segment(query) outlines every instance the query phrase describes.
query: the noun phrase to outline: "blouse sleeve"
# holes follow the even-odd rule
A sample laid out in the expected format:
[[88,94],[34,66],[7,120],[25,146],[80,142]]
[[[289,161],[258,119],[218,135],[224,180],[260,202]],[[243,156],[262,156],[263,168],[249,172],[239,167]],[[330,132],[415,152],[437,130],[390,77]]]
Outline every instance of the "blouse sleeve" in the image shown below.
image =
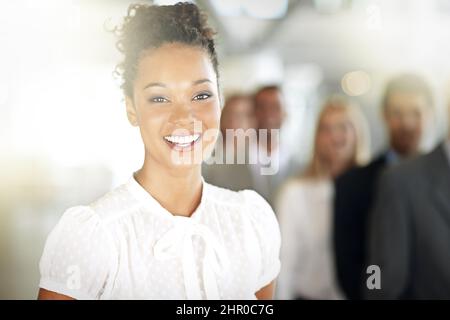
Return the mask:
[[281,237],[278,222],[272,209],[265,199],[253,190],[245,190],[244,192],[247,204],[249,207],[250,214],[260,245],[262,266],[259,271],[257,279],[257,291],[269,284],[278,276],[281,266],[279,257],[281,244]]
[[88,206],[77,206],[67,210],[51,232],[47,239],[42,257],[39,265],[41,277],[39,286],[44,289],[69,296],[76,299],[99,299],[103,294],[107,284],[113,260],[112,242],[101,220]]

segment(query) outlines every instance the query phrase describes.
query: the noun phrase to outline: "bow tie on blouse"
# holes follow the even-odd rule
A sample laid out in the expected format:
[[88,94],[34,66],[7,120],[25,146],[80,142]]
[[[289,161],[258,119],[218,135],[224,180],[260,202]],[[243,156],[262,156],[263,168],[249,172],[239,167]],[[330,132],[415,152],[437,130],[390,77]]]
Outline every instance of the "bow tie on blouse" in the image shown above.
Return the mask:
[[205,254],[203,260],[203,281],[206,299],[220,299],[217,281],[217,277],[222,274],[228,265],[228,262],[225,250],[208,227],[198,223],[190,218],[176,217],[178,220],[174,227],[162,236],[157,242],[154,247],[154,255],[156,259],[165,260],[179,257],[181,261],[185,288],[186,290],[187,299],[192,300],[202,299],[200,285],[197,277],[193,243],[192,239],[195,234],[204,240],[205,248]]

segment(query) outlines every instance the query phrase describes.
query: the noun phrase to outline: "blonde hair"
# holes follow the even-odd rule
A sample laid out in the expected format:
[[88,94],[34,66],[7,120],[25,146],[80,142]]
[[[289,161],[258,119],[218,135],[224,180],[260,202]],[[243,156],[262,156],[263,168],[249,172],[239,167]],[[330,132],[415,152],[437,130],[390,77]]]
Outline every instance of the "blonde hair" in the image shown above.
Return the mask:
[[360,107],[343,96],[337,95],[333,95],[327,99],[322,108],[318,118],[314,140],[313,151],[311,161],[302,175],[302,176],[314,178],[326,176],[329,174],[327,169],[322,162],[318,155],[318,151],[317,140],[319,127],[325,116],[329,112],[340,110],[344,111],[348,117],[351,124],[354,130],[356,138],[356,142],[355,151],[353,157],[353,164],[357,166],[365,165],[370,159],[370,135],[367,121],[360,109]]

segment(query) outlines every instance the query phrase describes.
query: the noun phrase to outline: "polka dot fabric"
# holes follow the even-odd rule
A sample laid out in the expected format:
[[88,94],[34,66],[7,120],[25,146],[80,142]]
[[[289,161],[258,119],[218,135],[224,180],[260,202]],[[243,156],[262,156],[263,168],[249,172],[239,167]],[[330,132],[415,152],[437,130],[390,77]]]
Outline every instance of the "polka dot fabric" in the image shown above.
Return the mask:
[[40,263],[40,287],[79,299],[256,299],[255,293],[276,278],[280,269],[279,253],[281,240],[277,221],[271,208],[265,200],[254,191],[248,190],[236,192],[213,186],[203,181],[202,201],[190,218],[174,216],[164,208],[132,178],[127,182],[88,206],[79,206],[68,209],[48,237]]

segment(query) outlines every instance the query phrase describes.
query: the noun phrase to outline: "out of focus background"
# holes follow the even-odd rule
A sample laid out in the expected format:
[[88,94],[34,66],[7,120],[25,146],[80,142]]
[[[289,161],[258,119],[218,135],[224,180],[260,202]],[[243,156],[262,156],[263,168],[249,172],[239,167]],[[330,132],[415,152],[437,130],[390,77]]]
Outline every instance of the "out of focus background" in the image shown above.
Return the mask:
[[[110,0],[16,0],[0,2],[0,283],[0,299],[34,299],[37,295],[39,276],[38,264],[46,236],[66,208],[78,204],[86,204],[123,182],[139,167],[143,158],[143,149],[138,131],[127,123],[122,93],[113,72],[121,57],[115,47],[115,37],[108,30],[120,23],[129,5],[138,1]],[[196,0],[197,4],[209,14],[210,23],[217,29],[222,89],[225,96],[235,93],[250,94],[263,85],[279,84],[282,88],[287,114],[282,133],[298,167],[304,166],[310,158],[317,116],[324,99],[330,94],[339,93],[358,103],[369,123],[371,136],[371,154],[375,155],[386,147],[386,136],[380,109],[382,95],[387,79],[400,72],[414,72],[423,76],[432,86],[436,101],[436,114],[423,142],[423,150],[430,150],[444,134],[447,123],[444,114],[450,77],[450,0]],[[171,4],[177,1],[154,1],[160,4]]]

